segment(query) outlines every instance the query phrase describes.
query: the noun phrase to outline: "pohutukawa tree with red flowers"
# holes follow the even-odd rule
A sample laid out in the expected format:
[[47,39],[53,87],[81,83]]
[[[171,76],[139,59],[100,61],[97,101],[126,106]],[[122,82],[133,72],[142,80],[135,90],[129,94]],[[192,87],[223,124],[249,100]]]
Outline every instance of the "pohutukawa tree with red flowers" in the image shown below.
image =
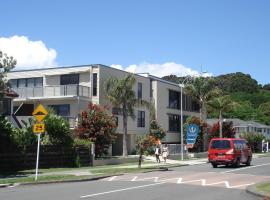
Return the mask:
[[95,143],[95,153],[96,157],[100,157],[108,154],[108,150],[111,144],[115,142],[116,136],[116,120],[114,116],[113,116],[106,106],[96,105],[98,104],[89,103],[88,108],[87,110],[82,112],[80,118],[79,116],[79,120],[77,128],[75,129],[75,133],[78,138],[83,139],[89,140],[94,143]]

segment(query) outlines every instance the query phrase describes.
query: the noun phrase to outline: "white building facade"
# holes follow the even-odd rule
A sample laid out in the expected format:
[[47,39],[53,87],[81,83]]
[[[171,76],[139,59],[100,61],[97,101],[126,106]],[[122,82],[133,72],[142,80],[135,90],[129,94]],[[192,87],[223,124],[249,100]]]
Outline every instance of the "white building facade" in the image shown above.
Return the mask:
[[[112,155],[122,155],[122,142],[123,126],[121,112],[118,108],[114,108],[108,100],[104,87],[104,83],[111,77],[122,78],[128,75],[128,72],[109,67],[102,65],[83,65],[85,66],[65,67],[16,71],[8,73],[7,76],[13,90],[20,96],[14,99],[14,105],[13,110],[19,120],[31,117],[35,107],[40,103],[47,107],[53,108],[57,114],[63,117],[69,121],[70,128],[74,129],[79,116],[82,111],[86,110],[89,102],[104,105],[108,105],[117,118],[118,124],[117,132],[119,133],[116,142],[112,148]],[[147,74],[134,74],[136,81],[134,88],[137,97],[152,103],[153,101],[156,112],[156,121],[168,132],[164,142],[171,143],[180,143],[180,89],[179,85]],[[150,111],[146,108],[142,107],[140,108],[135,108],[135,121],[130,116],[128,119],[128,152],[132,154],[135,150],[135,144],[136,136],[145,134],[149,132],[150,116]],[[184,119],[188,116],[199,116],[199,107],[191,98],[183,94],[183,109]]]

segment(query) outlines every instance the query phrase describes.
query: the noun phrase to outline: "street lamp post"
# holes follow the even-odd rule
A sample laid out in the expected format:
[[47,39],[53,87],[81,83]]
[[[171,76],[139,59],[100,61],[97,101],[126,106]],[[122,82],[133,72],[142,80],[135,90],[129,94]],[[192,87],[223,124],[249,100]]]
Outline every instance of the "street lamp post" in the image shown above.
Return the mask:
[[181,136],[181,160],[184,160],[184,144],[183,129],[183,91],[184,85],[188,80],[192,78],[193,77],[188,76],[181,82],[183,83],[179,84],[180,88],[180,96],[181,94],[180,101],[180,107],[181,111],[180,109],[181,123],[181,133],[179,134],[181,134],[180,138]]
[[180,104],[181,106],[181,114],[180,112],[181,118],[181,159],[183,162],[184,158],[184,151],[183,153],[184,149],[183,134],[183,89],[184,85],[182,84],[180,84],[181,92]]

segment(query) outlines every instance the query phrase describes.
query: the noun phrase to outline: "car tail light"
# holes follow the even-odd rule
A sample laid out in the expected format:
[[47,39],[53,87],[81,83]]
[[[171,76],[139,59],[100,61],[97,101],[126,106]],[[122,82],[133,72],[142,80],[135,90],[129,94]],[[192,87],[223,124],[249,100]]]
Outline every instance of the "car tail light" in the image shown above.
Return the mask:
[[228,155],[233,155],[234,153],[234,149],[231,149],[224,154]]

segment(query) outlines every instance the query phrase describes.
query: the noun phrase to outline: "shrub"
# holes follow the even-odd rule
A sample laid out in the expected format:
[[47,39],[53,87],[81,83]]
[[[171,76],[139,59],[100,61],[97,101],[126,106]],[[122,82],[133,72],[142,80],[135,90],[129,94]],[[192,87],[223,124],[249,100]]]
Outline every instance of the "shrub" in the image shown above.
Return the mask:
[[45,118],[44,121],[45,125],[45,129],[48,135],[47,141],[48,143],[46,144],[62,145],[71,146],[73,142],[73,138],[69,128],[69,124],[67,120],[66,120],[60,116],[56,115],[53,110],[49,109],[49,113],[48,114]]
[[158,140],[162,140],[166,135],[165,129],[164,131],[159,124],[158,124],[156,120],[152,120],[150,123],[150,131],[149,135],[154,137]]
[[31,118],[29,118],[28,121],[26,121],[22,120],[23,127],[20,129],[21,128],[16,128],[14,132],[14,139],[17,145],[20,146],[25,147],[23,148],[25,151],[26,146],[37,144],[37,136],[33,133],[32,129],[33,123],[33,119]]
[[263,134],[259,133],[242,133],[238,136],[240,136],[240,138],[242,138],[246,139],[251,146],[253,152],[260,152],[261,150],[261,148],[262,140],[266,140],[265,136]]
[[95,153],[96,157],[100,157],[108,154],[108,150],[111,144],[115,141],[116,137],[116,122],[115,117],[111,114],[107,108],[102,106],[91,103],[89,103],[88,108],[87,110],[82,112],[81,116],[79,117],[79,121],[78,126],[75,130],[76,135],[78,138],[88,140],[94,143],[95,143]]
[[[233,122],[231,121],[227,122],[223,122],[222,129],[222,137],[225,138],[234,138],[235,136],[235,129],[233,127]],[[208,143],[213,138],[218,138],[219,136],[219,126],[220,128],[219,122],[216,122],[213,126],[209,131]]]
[[11,147],[15,145],[14,144],[13,137],[15,129],[14,128],[12,125],[12,123],[7,120],[4,116],[0,116],[0,151],[5,151],[6,149],[13,148]]

